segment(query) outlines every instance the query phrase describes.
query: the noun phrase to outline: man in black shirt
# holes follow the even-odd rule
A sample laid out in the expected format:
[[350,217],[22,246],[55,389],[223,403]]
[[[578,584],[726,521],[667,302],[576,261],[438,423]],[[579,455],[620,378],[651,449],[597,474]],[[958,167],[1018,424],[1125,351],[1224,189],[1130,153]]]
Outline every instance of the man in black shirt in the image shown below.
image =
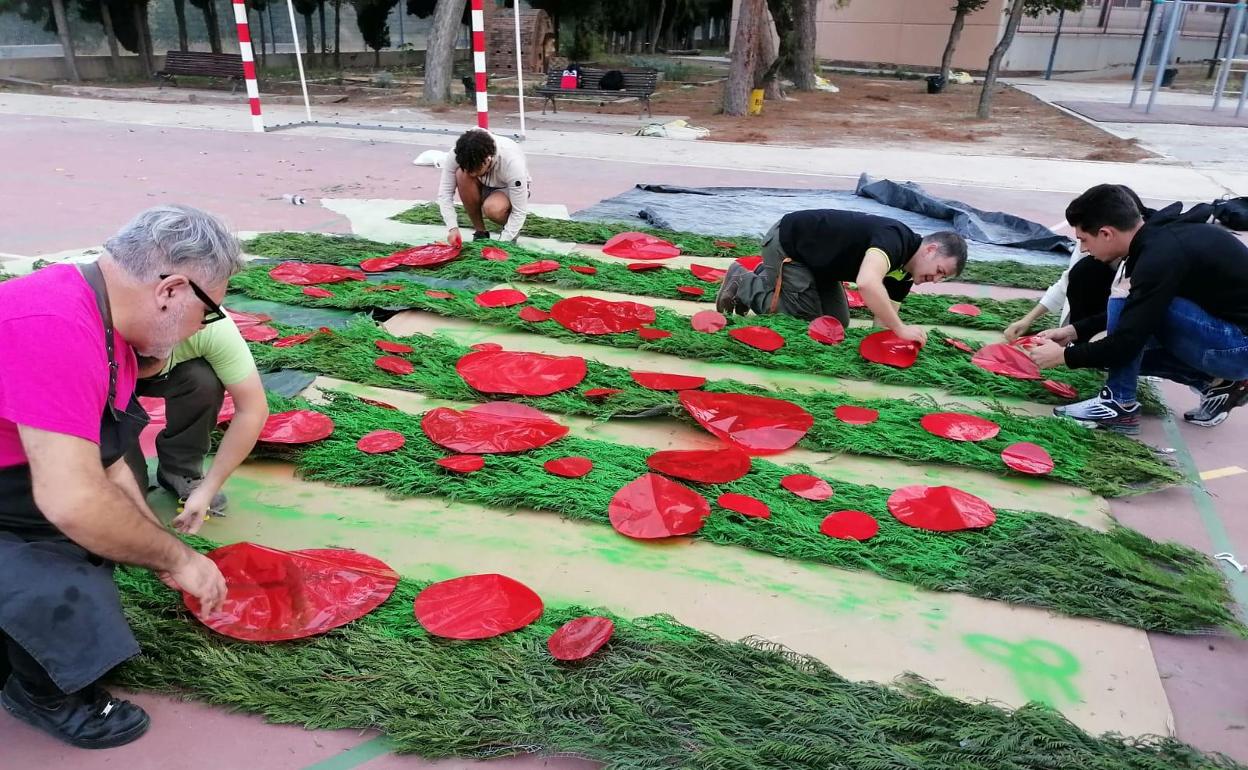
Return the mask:
[[[1248,247],[1221,226],[1192,221],[1181,214],[1181,204],[1174,204],[1144,221],[1135,205],[1117,185],[1100,185],[1089,190],[1069,205],[1066,215],[1086,253],[1107,264],[1122,259],[1111,293],[1106,316],[1041,333],[1049,341],[1032,349],[1031,355],[1039,366],[1104,367],[1109,372],[1105,389],[1096,398],[1053,410],[1090,425],[1132,434],[1139,431],[1139,406],[1136,400],[1136,382],[1139,374],[1155,376],[1189,385],[1201,393],[1200,405],[1183,416],[1193,424],[1209,427],[1222,423],[1233,408],[1248,402]],[[1109,333],[1098,340],[1090,334],[1102,322]]]
[[966,265],[967,247],[963,238],[954,232],[938,232],[923,238],[901,223],[884,217],[837,210],[807,210],[787,214],[765,235],[762,250],[763,261],[753,273],[739,264],[732,264],[717,294],[716,307],[722,312],[769,314],[782,313],[809,320],[824,315],[836,317],[844,326],[849,324],[849,307],[842,281],[853,281],[878,322],[902,338],[922,344],[926,342],[926,330],[902,322],[893,303],[903,301],[914,284],[940,281],[958,275]]

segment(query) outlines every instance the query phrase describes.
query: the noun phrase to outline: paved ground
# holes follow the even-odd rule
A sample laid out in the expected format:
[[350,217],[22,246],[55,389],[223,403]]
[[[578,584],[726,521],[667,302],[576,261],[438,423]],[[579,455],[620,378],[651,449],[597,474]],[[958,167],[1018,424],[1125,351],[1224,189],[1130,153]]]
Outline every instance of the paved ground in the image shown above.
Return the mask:
[[[242,230],[300,229],[347,232],[348,217],[314,204],[296,208],[280,201],[282,193],[296,192],[312,198],[430,198],[435,172],[410,166],[410,159],[423,148],[446,145],[447,139],[415,134],[309,129],[257,136],[245,132],[245,116],[211,106],[132,105],[0,94],[0,151],[6,162],[0,181],[0,253],[30,255],[96,245],[131,214],[153,203],[178,199],[223,214]],[[849,187],[860,172],[922,181],[942,194],[1056,225],[1067,200],[1090,184],[1103,181],[1128,182],[1152,200],[1207,200],[1232,189],[1248,194],[1245,170],[1222,164],[1073,164],[1060,161],[941,157],[920,153],[762,148],[535,131],[527,145],[536,181],[535,201],[579,208],[642,181],[714,185],[745,184],[790,187]],[[0,770],[59,764],[91,770],[108,766],[178,768],[230,767],[243,762],[266,768],[366,768],[464,767],[471,763],[432,764],[390,757],[384,742],[362,734],[265,727],[251,718],[145,697],[159,717],[160,730],[132,749],[90,757],[67,751],[0,715]],[[1240,414],[1212,432],[1172,422],[1150,422],[1144,439],[1170,449],[1194,473],[1191,485],[1111,504],[1114,516],[1154,537],[1177,539],[1209,553],[1225,550],[1248,556],[1248,524],[1241,515],[1248,488],[1248,415]],[[1179,738],[1248,761],[1248,704],[1239,689],[1248,678],[1248,643],[1221,638],[1149,636]],[[1248,583],[1243,575],[1228,572],[1242,605],[1248,606]],[[1191,405],[1191,394],[1167,387],[1167,396],[1179,411]],[[546,759],[490,763],[515,768],[547,767]],[[548,767],[583,767],[572,760],[550,760]]]

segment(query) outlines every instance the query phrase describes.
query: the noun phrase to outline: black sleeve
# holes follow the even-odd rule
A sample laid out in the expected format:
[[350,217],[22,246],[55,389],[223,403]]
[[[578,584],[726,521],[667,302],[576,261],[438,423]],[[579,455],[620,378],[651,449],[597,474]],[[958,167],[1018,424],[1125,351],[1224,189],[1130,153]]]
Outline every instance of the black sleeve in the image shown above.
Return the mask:
[[1177,240],[1172,234],[1166,233],[1144,248],[1139,256],[1131,278],[1131,287],[1116,329],[1102,339],[1092,343],[1077,344],[1066,349],[1065,363],[1072,368],[1114,367],[1128,364],[1141,352],[1149,339],[1163,322],[1177,287],[1186,273],[1188,265]]
[[895,302],[902,302],[909,294],[913,286],[913,282],[908,278],[904,280],[899,280],[890,276],[886,276],[883,283],[889,297]]
[[1096,315],[1087,317],[1079,321],[1072,324],[1077,332],[1077,339],[1082,340],[1087,340],[1105,330],[1107,325],[1107,313],[1101,313]]

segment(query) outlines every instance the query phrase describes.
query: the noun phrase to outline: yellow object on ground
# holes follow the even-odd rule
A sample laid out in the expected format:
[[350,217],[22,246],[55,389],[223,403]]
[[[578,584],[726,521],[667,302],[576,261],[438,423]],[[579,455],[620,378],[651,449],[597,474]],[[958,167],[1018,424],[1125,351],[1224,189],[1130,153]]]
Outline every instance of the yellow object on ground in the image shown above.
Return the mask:
[[764,89],[755,89],[751,91],[750,100],[748,111],[750,115],[760,115],[763,109],[764,93]]

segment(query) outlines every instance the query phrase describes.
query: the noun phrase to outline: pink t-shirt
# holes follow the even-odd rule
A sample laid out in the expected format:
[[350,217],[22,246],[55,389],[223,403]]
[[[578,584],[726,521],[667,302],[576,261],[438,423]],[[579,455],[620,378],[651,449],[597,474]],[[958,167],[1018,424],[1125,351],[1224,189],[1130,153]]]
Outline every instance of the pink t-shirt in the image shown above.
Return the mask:
[[[100,422],[107,398],[108,368],[102,321],[92,289],[74,265],[52,265],[29,276],[0,283],[0,468],[27,463],[17,428],[19,424],[100,443]],[[123,410],[129,403],[136,385],[137,363],[134,352],[121,336],[114,332],[114,347],[118,370],[115,406]]]

